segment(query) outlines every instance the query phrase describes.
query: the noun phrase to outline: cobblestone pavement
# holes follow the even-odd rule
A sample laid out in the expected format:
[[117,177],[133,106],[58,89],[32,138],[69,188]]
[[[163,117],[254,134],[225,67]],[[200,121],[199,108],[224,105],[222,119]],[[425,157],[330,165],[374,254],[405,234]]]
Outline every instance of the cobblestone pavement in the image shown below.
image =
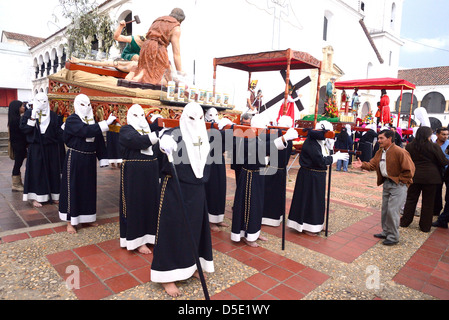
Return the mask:
[[[443,300],[449,299],[449,230],[432,228],[430,233],[420,232],[417,219],[407,228],[400,228],[401,240],[397,246],[385,246],[372,235],[380,231],[381,187],[377,187],[375,173],[366,173],[350,168],[349,172],[338,172],[333,169],[332,176],[328,237],[323,231],[319,236],[313,237],[289,229],[285,229],[285,249],[282,248],[282,227],[263,227],[262,232],[270,240],[260,243],[259,249],[230,241],[229,227],[212,233],[215,272],[207,275],[207,287],[211,300]],[[46,204],[41,208],[35,208],[21,199],[22,194],[11,192],[11,176],[12,162],[7,156],[0,156],[0,300],[172,300],[159,285],[150,281],[151,256],[127,251],[119,247],[118,217],[119,187],[119,169],[104,168],[98,169],[98,227],[83,228],[74,236],[65,232],[65,224],[59,222],[57,205]],[[178,283],[183,295],[177,300],[203,300],[204,296],[199,280],[192,279]],[[235,188],[234,173],[228,169],[227,180],[228,185],[226,215],[226,221],[230,223],[232,202]],[[297,170],[294,165],[290,170],[287,192],[287,213],[293,191]]]

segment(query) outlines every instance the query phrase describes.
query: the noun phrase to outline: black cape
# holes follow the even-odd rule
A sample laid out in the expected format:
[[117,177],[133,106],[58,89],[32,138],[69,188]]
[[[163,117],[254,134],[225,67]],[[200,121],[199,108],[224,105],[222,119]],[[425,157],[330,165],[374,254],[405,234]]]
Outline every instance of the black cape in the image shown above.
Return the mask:
[[264,205],[265,183],[265,178],[266,156],[269,156],[274,146],[273,139],[273,135],[262,134],[256,137],[244,137],[234,136],[233,145],[234,158],[237,165],[241,165],[241,170],[237,182],[237,187],[235,192],[233,210],[231,233],[231,240],[238,242],[244,237],[248,241],[256,241],[259,237],[261,229],[263,211]]
[[[279,226],[283,219],[283,216],[285,212],[286,202],[286,192],[287,170],[287,166],[289,162],[292,151],[293,144],[290,140],[284,150],[278,150],[277,155],[277,159],[273,159],[272,154],[269,163],[265,171],[265,193],[264,200],[262,224],[270,226]],[[279,130],[278,134],[279,138],[282,134]]]
[[[120,246],[129,250],[133,250],[145,244],[154,244],[157,226],[157,219],[159,204],[159,184],[158,145],[153,147],[148,135],[142,135],[130,125],[126,125],[121,128],[118,141],[120,145],[122,162],[121,172],[120,187]],[[153,155],[143,154],[141,150],[150,148],[152,146]]]
[[225,149],[224,140],[224,133],[214,128],[208,129],[208,131],[211,148],[210,157],[212,161],[210,165],[210,175],[209,179],[205,184],[206,196],[208,208],[209,220],[212,223],[219,223],[223,222],[226,203],[226,167],[224,155]]
[[300,165],[295,185],[294,192],[288,217],[287,226],[300,232],[305,231],[316,233],[323,230],[325,211],[325,199],[326,177],[327,167],[333,163],[333,156],[324,156],[322,152],[321,146],[316,139],[308,137],[302,147],[299,161]]
[[108,165],[106,146],[103,134],[98,123],[91,125],[85,124],[76,114],[72,114],[66,120],[63,138],[67,148],[67,152],[64,164],[61,182],[61,190],[59,206],[59,216],[61,220],[70,222],[73,226],[82,223],[91,223],[96,221],[97,170],[97,158],[100,162],[100,167]]
[[[178,194],[176,181],[174,181],[172,168],[166,155],[162,155],[162,169],[161,192],[158,216],[158,227],[151,268],[151,281],[162,283],[173,282],[188,279],[194,274],[197,269],[190,237],[187,228],[192,232],[202,268],[205,272],[214,272],[211,238],[205,190],[204,186],[210,176],[210,165],[205,165],[202,179],[196,177],[189,163],[181,163],[182,153],[187,151],[181,135],[178,134],[178,151],[173,153],[176,170],[181,188],[188,224],[184,220],[182,203]],[[170,134],[176,129],[179,134],[179,127],[164,134]]]
[[50,122],[46,130],[45,134],[41,134],[40,130],[35,126],[28,125],[28,121],[31,117],[31,110],[27,110],[21,119],[20,128],[25,133],[28,145],[26,168],[24,183],[23,201],[34,200],[41,202],[46,202],[50,200],[59,200],[60,194],[61,153],[60,146],[60,137],[63,133],[61,128],[62,122],[55,112],[50,111]]
[[121,163],[122,161],[122,157],[120,151],[119,137],[119,133],[118,131],[121,130],[121,129],[114,128],[117,132],[113,131],[108,131],[106,134],[107,159],[108,158],[110,164],[114,164]]

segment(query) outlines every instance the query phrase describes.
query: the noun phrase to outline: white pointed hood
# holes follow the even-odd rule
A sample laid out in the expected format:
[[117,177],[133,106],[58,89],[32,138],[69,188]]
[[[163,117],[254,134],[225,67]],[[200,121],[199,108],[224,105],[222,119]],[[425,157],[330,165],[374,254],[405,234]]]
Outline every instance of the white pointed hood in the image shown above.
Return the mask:
[[81,94],[75,97],[74,104],[75,114],[76,114],[80,117],[83,122],[89,125],[91,125],[95,124],[92,107],[90,101],[89,97],[84,94]]
[[203,176],[204,170],[210,150],[210,145],[204,118],[204,113],[202,107],[197,103],[193,102],[186,105],[180,119],[180,128],[183,140],[186,146],[189,161],[195,176],[200,180]]
[[45,93],[41,92],[34,97],[33,108],[36,111],[37,115],[36,114],[38,121],[39,119],[39,124],[40,130],[43,135],[46,131],[50,122],[50,108],[49,104],[48,97]]

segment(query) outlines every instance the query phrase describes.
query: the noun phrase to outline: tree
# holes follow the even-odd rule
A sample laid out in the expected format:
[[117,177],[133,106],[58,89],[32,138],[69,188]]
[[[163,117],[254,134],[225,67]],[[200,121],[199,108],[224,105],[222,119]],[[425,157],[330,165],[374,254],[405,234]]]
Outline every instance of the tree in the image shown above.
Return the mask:
[[[59,0],[64,18],[70,19],[71,23],[66,29],[65,34],[68,40],[68,51],[70,57],[74,52],[78,57],[91,58],[95,58],[103,52],[106,54],[106,59],[109,55],[109,52],[112,46],[116,44],[113,35],[112,25],[113,23],[107,11],[101,11],[95,0]],[[96,56],[92,51],[92,45],[98,42],[98,53]]]

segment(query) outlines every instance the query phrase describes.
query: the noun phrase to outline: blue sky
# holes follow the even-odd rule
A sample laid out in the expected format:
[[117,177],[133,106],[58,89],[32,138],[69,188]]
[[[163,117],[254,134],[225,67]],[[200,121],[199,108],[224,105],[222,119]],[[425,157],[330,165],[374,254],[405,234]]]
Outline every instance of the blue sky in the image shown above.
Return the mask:
[[[402,17],[401,37],[405,43],[401,49],[400,62],[399,64],[401,69],[443,66],[449,66],[449,0],[404,0],[404,5]],[[434,49],[439,48],[444,50]]]
[[[404,0],[404,5],[402,18],[401,35],[405,43],[401,50],[399,65],[401,69],[441,66],[449,66],[449,0]],[[40,1],[32,0],[0,0],[0,31],[9,31],[43,37],[48,37],[59,29],[52,21],[52,13],[58,15],[58,8],[59,0],[44,0]],[[58,26],[62,27],[66,25],[62,21]],[[445,50],[433,49],[440,48]]]

